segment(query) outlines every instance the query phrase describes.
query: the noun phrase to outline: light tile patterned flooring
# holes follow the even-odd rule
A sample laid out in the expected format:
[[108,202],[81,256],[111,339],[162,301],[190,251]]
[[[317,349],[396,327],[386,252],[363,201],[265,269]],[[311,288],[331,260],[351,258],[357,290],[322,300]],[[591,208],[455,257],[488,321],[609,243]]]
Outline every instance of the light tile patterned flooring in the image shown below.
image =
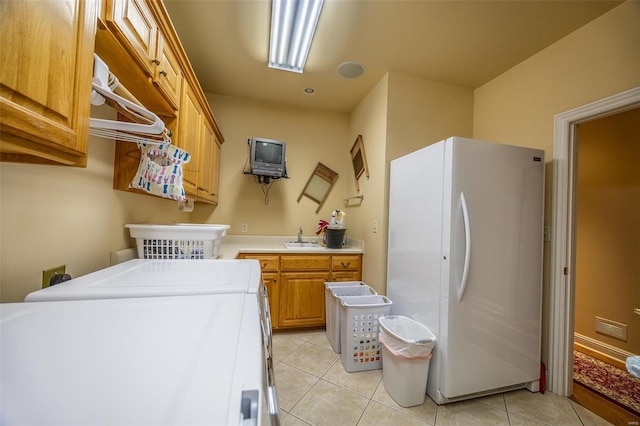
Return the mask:
[[543,394],[519,390],[472,400],[438,406],[428,397],[422,406],[404,408],[395,403],[383,387],[382,370],[347,373],[342,365],[339,354],[334,352],[324,330],[316,330],[305,332],[276,333],[273,338],[276,384],[282,425],[331,425],[335,426],[388,425],[392,426],[431,425],[439,426],[454,425],[605,425],[609,423],[567,398],[560,397],[550,392]]

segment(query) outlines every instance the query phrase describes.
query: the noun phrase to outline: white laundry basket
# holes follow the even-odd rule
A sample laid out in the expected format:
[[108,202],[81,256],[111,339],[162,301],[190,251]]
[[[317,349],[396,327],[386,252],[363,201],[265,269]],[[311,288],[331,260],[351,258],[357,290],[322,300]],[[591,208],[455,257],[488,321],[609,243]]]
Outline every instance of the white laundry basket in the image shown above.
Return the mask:
[[340,354],[341,350],[341,341],[340,337],[341,333],[340,316],[340,304],[338,299],[343,296],[376,295],[377,293],[373,288],[360,281],[339,282],[341,283],[329,282],[325,283],[326,334],[335,352]]
[[400,405],[404,407],[409,407],[423,404],[425,400],[429,365],[433,348],[436,342],[436,337],[430,330],[412,319],[402,316],[387,316],[380,319],[380,329],[379,338],[382,344],[383,366],[383,381],[385,388],[391,397]]
[[138,257],[146,259],[204,259],[215,258],[218,254],[221,239],[225,234],[230,225],[208,224],[173,224],[169,225],[149,224],[126,224],[125,227],[129,229],[131,237],[136,239]]
[[379,326],[379,318],[389,314],[392,303],[390,299],[385,296],[377,295],[370,295],[366,296],[344,296],[340,298],[341,354],[341,360],[346,372],[353,372],[378,369],[382,368],[380,343],[378,338]]

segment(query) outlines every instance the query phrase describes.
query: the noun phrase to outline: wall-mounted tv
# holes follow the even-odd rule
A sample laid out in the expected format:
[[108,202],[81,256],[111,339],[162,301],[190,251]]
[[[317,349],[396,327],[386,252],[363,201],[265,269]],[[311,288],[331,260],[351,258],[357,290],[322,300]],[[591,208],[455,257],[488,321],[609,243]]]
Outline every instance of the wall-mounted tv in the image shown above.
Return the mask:
[[286,151],[286,143],[280,141],[263,138],[254,137],[249,139],[250,149],[250,173],[254,175],[263,176],[267,176],[275,178],[286,176],[286,163],[285,159]]

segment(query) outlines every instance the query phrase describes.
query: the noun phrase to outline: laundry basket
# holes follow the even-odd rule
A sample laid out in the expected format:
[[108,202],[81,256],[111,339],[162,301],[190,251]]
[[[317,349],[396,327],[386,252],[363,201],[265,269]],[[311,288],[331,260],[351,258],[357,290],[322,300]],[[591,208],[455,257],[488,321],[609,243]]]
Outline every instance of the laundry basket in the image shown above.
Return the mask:
[[221,239],[230,225],[208,224],[173,224],[169,225],[149,224],[126,224],[125,227],[129,229],[131,237],[136,239],[138,257],[146,259],[207,259],[217,257]]
[[346,372],[353,372],[378,369],[382,369],[381,354],[381,346],[378,338],[379,328],[379,318],[389,314],[392,303],[390,299],[385,296],[377,295],[367,296],[344,296],[340,298],[341,352],[341,360]]
[[340,337],[341,333],[340,318],[340,303],[338,299],[343,296],[376,295],[377,293],[373,288],[360,281],[339,282],[341,283],[329,282],[325,283],[326,334],[335,352],[340,354],[341,350],[341,341]]

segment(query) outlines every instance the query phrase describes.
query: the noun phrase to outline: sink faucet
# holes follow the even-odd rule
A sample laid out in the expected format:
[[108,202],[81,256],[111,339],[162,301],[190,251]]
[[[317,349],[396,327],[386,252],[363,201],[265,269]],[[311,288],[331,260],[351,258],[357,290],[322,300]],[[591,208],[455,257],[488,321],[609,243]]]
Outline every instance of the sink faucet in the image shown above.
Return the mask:
[[301,227],[299,227],[299,229],[297,239],[297,243],[302,243],[302,237],[303,231]]

